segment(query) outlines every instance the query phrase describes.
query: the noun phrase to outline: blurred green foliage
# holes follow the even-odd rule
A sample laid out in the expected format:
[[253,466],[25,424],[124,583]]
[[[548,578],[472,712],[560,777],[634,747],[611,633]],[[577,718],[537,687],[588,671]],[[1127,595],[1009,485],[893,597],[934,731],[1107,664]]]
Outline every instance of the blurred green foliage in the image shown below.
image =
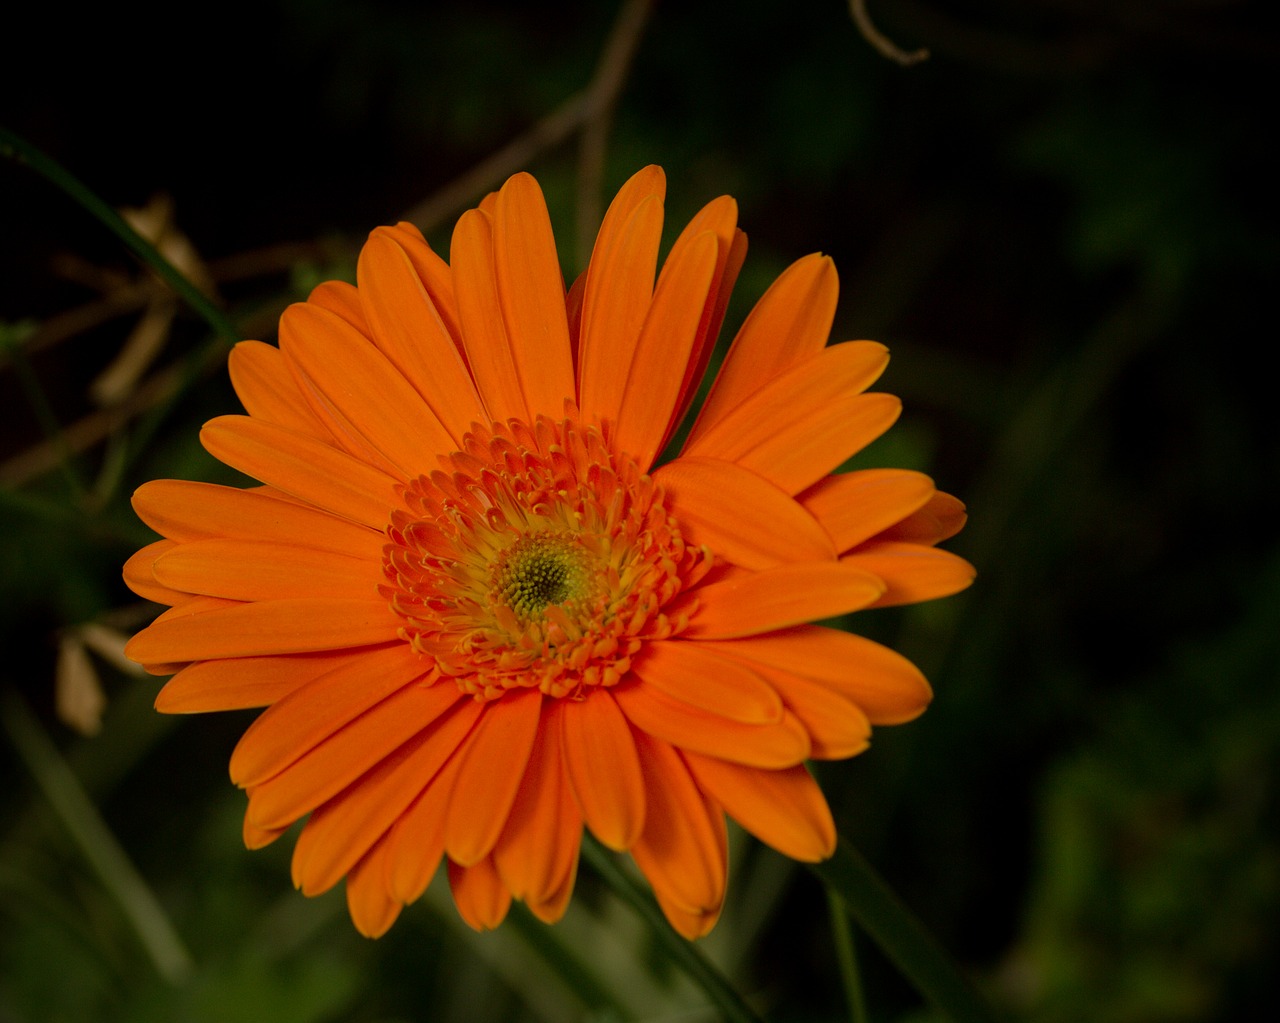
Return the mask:
[[[921,467],[970,504],[971,524],[950,546],[979,566],[975,588],[939,605],[854,616],[848,624],[911,655],[935,683],[936,703],[918,723],[879,732],[869,754],[819,771],[840,824],[1013,1019],[1113,1023],[1270,1018],[1279,941],[1280,551],[1274,528],[1280,461],[1265,343],[1279,251],[1268,89],[1280,41],[1269,6],[1221,0],[873,2],[872,15],[903,46],[928,45],[933,58],[907,71],[879,57],[854,30],[841,0],[659,5],[648,26],[609,137],[606,192],[649,161],[667,167],[669,223],[678,225],[715,194],[735,194],[752,244],[723,339],[782,267],[817,247],[834,255],[843,281],[835,338],[877,336],[895,353],[883,387],[905,397],[904,420],[859,463]],[[63,314],[97,300],[83,267],[137,280],[125,253],[49,187],[9,163],[0,165],[0,337],[0,637],[7,655],[0,808],[0,1021],[380,1021],[654,1018],[697,1003],[588,875],[564,924],[550,930],[518,914],[494,935],[472,936],[436,890],[375,945],[354,934],[338,892],[310,901],[289,890],[288,841],[246,853],[224,762],[249,715],[173,721],[151,712],[155,681],[127,676],[92,652],[109,701],[98,735],[79,737],[53,713],[57,654],[91,622],[127,632],[147,619],[119,581],[119,564],[149,536],[127,507],[128,490],[153,476],[237,480],[197,447],[199,422],[237,407],[202,326],[180,315],[164,350],[191,378],[176,406],[113,427],[106,440],[32,475],[12,461],[94,411],[86,387],[117,353],[133,321],[110,315],[52,345],[35,344]],[[179,227],[210,262],[291,240],[310,245],[278,271],[219,282],[231,315],[269,335],[276,311],[348,261],[364,232],[414,206],[586,85],[615,12],[609,4],[275,2],[202,8],[198,40],[125,5],[86,10],[73,38],[47,9],[13,37],[0,77],[0,121],[41,145],[116,205],[172,194]],[[726,918],[704,946],[775,1021],[836,1020],[844,1012],[822,894],[814,880],[768,851],[739,840]],[[13,729],[44,736],[168,920],[192,964],[164,975],[123,900],[80,847]],[[551,203],[567,274],[574,274],[575,150],[570,143],[532,161]],[[859,945],[873,1020],[933,1019],[865,939]]]

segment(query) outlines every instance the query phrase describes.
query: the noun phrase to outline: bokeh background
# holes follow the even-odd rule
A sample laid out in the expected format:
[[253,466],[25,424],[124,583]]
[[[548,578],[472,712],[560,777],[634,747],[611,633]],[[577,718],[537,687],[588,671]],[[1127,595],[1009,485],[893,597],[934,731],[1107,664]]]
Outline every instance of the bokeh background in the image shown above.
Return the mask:
[[[878,732],[867,755],[819,768],[839,824],[1009,1018],[1040,1023],[1246,1020],[1275,1014],[1280,953],[1280,539],[1280,467],[1273,362],[1278,255],[1274,85],[1280,38],[1273,6],[1221,0],[879,0],[869,10],[887,37],[932,56],[908,69],[875,52],[839,0],[523,4],[229,0],[177,11],[126,4],[29,8],[0,60],[0,122],[41,146],[114,206],[147,210],[171,256],[208,285],[247,335],[272,340],[278,312],[321,279],[350,276],[365,232],[412,212],[443,252],[453,217],[516,168],[534,171],[549,197],[566,275],[577,275],[604,201],[633,170],[655,161],[668,171],[668,223],[677,227],[713,196],[734,194],[751,246],[721,343],[780,269],[815,248],[833,255],[843,284],[834,338],[876,337],[894,353],[881,387],[905,398],[904,418],[857,463],[922,468],[970,505],[970,526],[948,546],[979,567],[973,589],[936,605],[855,615],[848,625],[911,655],[934,681],[936,702],[919,722]],[[240,846],[241,797],[224,765],[250,714],[167,720],[150,710],[158,682],[121,669],[118,641],[154,613],[121,586],[119,564],[150,537],[128,508],[130,490],[153,476],[236,481],[195,442],[201,421],[238,408],[225,376],[223,348],[78,207],[26,168],[0,158],[0,680],[0,1021],[275,1021],[698,1020],[699,1001],[586,870],[565,923],[549,930],[518,911],[498,933],[472,935],[437,889],[376,944],[353,932],[339,891],[307,901],[288,884],[289,839],[252,854]],[[808,873],[737,835],[727,913],[703,947],[773,1021],[845,1019],[823,889]],[[934,1019],[865,937],[858,944],[873,1020]],[[617,101],[587,118],[575,99],[594,83]]]

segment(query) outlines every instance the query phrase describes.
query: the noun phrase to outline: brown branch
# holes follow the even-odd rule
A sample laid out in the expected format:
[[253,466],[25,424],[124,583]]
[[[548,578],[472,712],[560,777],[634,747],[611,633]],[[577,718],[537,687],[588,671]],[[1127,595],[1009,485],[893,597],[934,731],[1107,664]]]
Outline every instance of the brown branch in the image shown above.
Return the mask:
[[909,52],[901,49],[878,30],[871,20],[866,8],[866,0],[849,0],[850,12],[856,26],[866,41],[883,56],[903,66],[910,66],[929,58],[929,50],[922,48]]

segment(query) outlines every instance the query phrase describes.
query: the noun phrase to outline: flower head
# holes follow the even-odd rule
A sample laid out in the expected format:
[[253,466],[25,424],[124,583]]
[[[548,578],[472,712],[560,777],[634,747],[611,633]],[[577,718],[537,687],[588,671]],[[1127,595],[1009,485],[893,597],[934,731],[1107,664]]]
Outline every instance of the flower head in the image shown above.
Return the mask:
[[863,393],[887,364],[885,348],[866,341],[827,346],[838,286],[829,258],[802,258],[773,283],[741,328],[678,456],[654,467],[702,378],[746,246],[731,198],[713,200],[678,237],[655,283],[664,190],[663,172],[650,166],[627,182],[607,212],[586,273],[565,293],[544,200],[534,179],[521,173],[457,222],[448,265],[409,224],[374,230],[360,256],[357,285],[326,283],[282,315],[279,348],[250,340],[232,351],[230,373],[248,414],[212,420],[201,435],[209,452],[264,484],[247,490],[163,479],[141,487],[133,500],[139,515],[164,537],[129,559],[124,576],[136,593],[172,607],[130,641],[129,656],[170,680],[156,702],[166,713],[265,707],[232,754],[231,777],[248,792],[245,843],[258,848],[305,816],[292,860],[295,884],[314,895],[345,879],[352,918],[364,934],[379,935],[445,863],[459,913],[475,928],[497,926],[514,896],[548,922],[561,916],[572,891],[584,825],[606,846],[632,854],[673,925],[689,938],[708,932],[722,907],[726,880],[725,814],[786,855],[811,862],[832,854],[836,828],[805,760],[848,757],[865,749],[871,725],[910,720],[931,698],[926,680],[901,656],[856,635],[807,623],[868,607],[923,600],[961,590],[973,577],[969,565],[933,546],[963,525],[963,507],[915,471],[833,471],[892,424],[900,408],[893,396]]

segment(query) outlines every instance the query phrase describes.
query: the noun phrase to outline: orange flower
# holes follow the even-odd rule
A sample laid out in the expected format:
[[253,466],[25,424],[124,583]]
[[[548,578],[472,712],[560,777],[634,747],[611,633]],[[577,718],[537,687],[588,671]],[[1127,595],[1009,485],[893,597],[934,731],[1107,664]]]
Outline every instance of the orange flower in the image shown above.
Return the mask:
[[966,587],[972,568],[933,546],[963,525],[963,506],[915,471],[831,472],[890,426],[900,411],[896,397],[862,393],[886,366],[886,349],[866,340],[826,347],[838,290],[832,261],[816,254],[794,263],[765,294],[742,327],[679,456],[653,468],[702,378],[746,246],[732,198],[715,199],[683,230],[654,285],[666,182],[653,166],[628,180],[607,212],[586,273],[565,293],[544,198],[532,176],[519,174],[458,221],[447,265],[409,224],[374,230],[360,256],[357,286],[327,282],[282,315],[279,349],[249,340],[232,351],[230,374],[249,415],[213,419],[201,436],[212,455],[264,483],[248,490],[169,480],[144,484],[133,498],[138,515],[165,537],[129,559],[124,577],[138,594],[173,607],[131,640],[127,653],[156,674],[174,673],[156,703],[171,714],[266,706],[232,754],[231,777],[248,792],[245,844],[259,848],[307,816],[293,855],[294,883],[311,896],[346,878],[350,915],[363,934],[380,935],[424,890],[443,858],[460,915],[476,929],[497,926],[515,896],[547,922],[562,916],[573,886],[584,824],[605,846],[632,854],[675,928],[692,939],[716,922],[726,887],[725,814],[788,857],[815,862],[834,851],[835,825],[805,759],[848,757],[866,748],[870,725],[903,722],[922,712],[931,690],[910,662],[865,638],[806,623],[863,608],[931,599]]

